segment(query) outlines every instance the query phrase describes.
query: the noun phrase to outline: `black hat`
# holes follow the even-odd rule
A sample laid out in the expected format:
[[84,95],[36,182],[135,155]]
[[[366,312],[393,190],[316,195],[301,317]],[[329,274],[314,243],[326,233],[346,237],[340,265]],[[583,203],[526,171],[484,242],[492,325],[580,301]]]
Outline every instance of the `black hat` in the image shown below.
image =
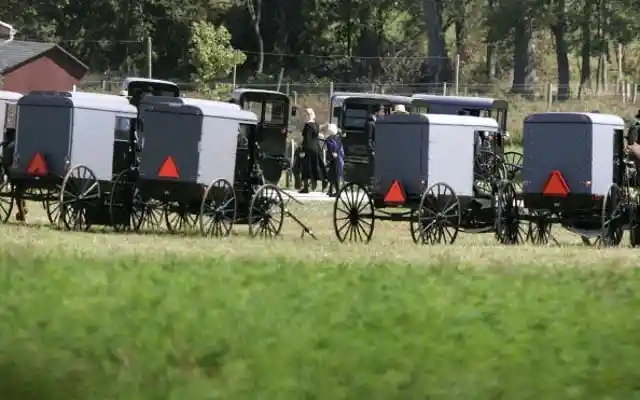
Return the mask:
[[373,111],[375,112],[379,112],[384,110],[384,105],[382,104],[378,104],[374,107]]

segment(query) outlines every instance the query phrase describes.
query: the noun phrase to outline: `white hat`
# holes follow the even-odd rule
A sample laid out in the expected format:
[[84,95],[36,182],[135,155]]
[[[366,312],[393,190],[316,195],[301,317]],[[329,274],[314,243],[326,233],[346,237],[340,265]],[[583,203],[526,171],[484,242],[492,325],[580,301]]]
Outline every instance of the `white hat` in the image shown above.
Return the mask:
[[407,113],[405,106],[402,104],[395,104],[393,110],[394,112],[403,113]]
[[329,135],[336,135],[338,132],[338,128],[336,124],[331,123],[326,125],[326,130]]

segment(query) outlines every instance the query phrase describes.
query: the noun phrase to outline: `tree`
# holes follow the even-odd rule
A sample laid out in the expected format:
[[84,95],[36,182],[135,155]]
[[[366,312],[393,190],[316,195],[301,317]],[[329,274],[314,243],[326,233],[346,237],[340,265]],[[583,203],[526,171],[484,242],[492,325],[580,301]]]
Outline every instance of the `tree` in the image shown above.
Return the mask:
[[216,80],[228,75],[232,72],[233,68],[244,63],[247,56],[243,53],[234,49],[230,43],[231,39],[231,35],[227,29],[222,25],[216,27],[211,23],[204,21],[192,23],[192,31],[190,56],[191,62],[195,68],[196,72],[193,77],[200,90],[210,94],[215,93],[215,84]]
[[253,28],[257,42],[258,46],[259,59],[257,68],[256,73],[258,75],[262,74],[264,69],[264,40],[262,36],[261,28],[262,16],[262,0],[246,0],[246,6],[251,18]]

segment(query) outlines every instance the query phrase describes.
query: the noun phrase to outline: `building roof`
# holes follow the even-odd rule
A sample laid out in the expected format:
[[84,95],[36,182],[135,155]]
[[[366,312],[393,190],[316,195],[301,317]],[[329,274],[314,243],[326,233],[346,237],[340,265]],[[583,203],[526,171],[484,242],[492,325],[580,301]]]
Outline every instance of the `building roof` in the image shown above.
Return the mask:
[[0,43],[0,73],[3,74],[14,69],[22,64],[35,58],[52,49],[57,48],[85,69],[89,69],[86,65],[61,47],[54,43],[38,42],[13,40]]

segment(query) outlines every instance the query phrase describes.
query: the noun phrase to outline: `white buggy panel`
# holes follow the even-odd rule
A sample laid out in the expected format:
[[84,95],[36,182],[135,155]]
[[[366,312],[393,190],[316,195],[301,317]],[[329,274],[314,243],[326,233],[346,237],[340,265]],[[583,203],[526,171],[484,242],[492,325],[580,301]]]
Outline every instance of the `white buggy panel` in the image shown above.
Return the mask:
[[428,181],[429,185],[441,182],[448,184],[459,196],[472,196],[474,176],[473,170],[474,162],[474,155],[475,127],[467,125],[452,125],[439,123],[430,125],[429,134],[429,148]]
[[224,179],[234,184],[236,157],[236,153],[240,123],[245,121],[234,119],[219,118],[210,116],[204,118],[202,130],[203,130],[202,136],[198,169],[198,183],[207,185],[217,179]]
[[113,174],[119,171],[113,171],[114,144],[116,127],[116,118],[121,117],[133,119],[137,117],[136,109],[129,105],[130,109],[128,113],[125,106],[122,110],[100,110],[95,107],[85,107],[75,108],[73,115],[72,140],[71,145],[70,165],[85,165],[93,171],[98,180],[107,181],[112,180]]
[[605,195],[613,181],[613,175],[616,131],[624,131],[624,121],[617,116],[593,113],[569,113],[551,112],[529,115],[524,122],[524,135],[523,146],[524,160],[523,165],[524,193],[535,194],[542,194],[546,183],[553,171],[559,171],[566,183],[571,194]]

